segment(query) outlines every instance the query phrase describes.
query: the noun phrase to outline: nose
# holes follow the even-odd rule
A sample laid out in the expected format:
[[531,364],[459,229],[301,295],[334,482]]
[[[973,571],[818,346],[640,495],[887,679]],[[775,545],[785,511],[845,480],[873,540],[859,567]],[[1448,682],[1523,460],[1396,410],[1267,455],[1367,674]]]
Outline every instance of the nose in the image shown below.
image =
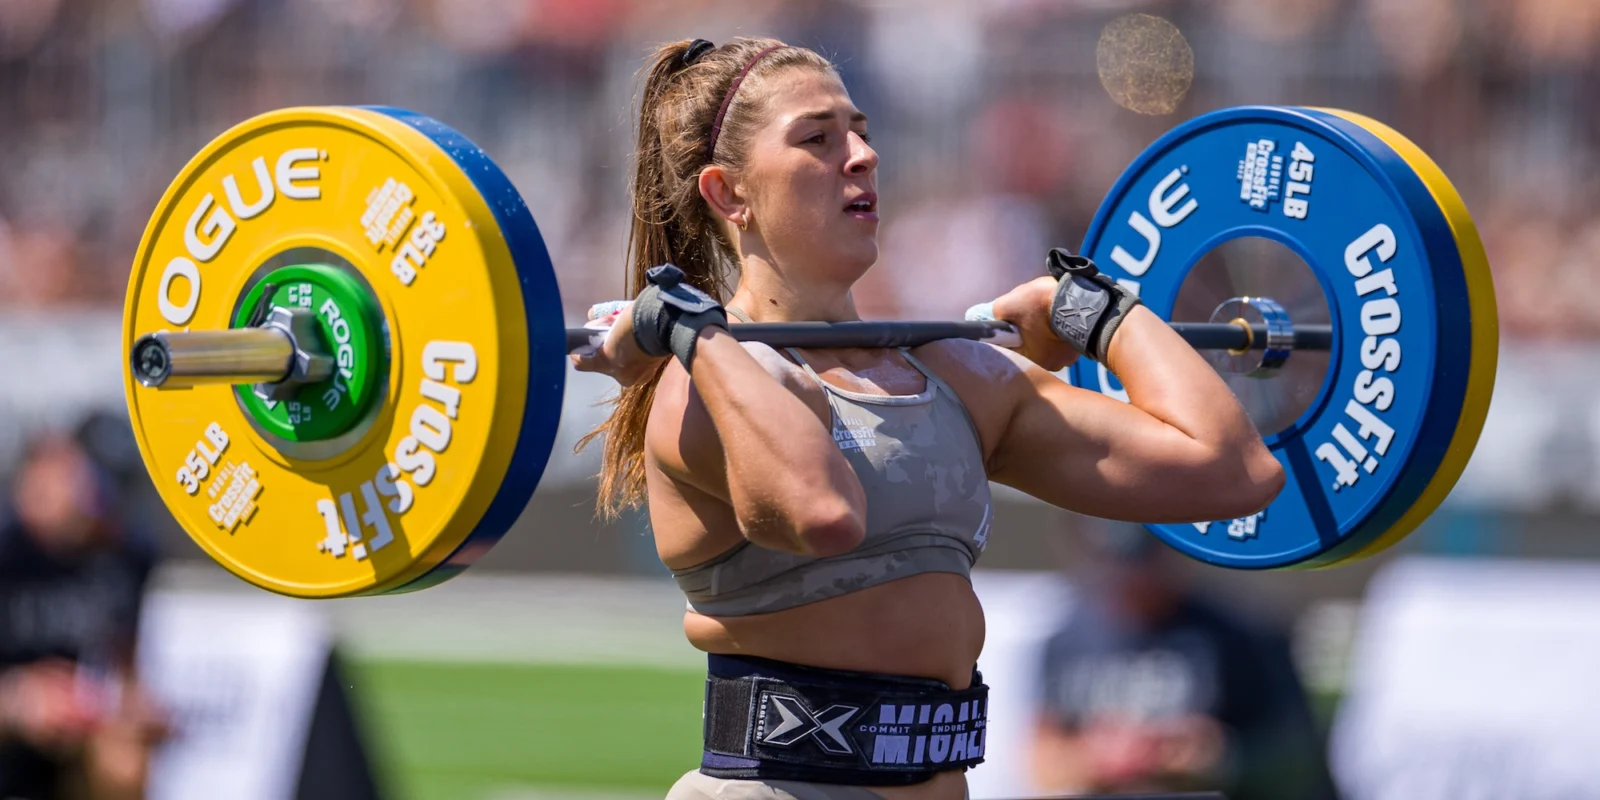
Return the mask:
[[869,174],[875,170],[878,164],[878,155],[859,134],[852,131],[848,134],[849,148],[849,155],[845,164],[846,174],[856,176]]

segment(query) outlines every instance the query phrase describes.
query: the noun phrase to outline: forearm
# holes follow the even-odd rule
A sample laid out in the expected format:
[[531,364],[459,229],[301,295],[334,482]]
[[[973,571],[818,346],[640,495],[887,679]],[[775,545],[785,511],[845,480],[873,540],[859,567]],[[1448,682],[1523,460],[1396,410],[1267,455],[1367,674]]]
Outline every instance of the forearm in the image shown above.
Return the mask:
[[1141,305],[1130,313],[1110,343],[1106,367],[1122,382],[1131,405],[1174,428],[1228,467],[1236,466],[1245,477],[1261,471],[1271,459],[1255,427],[1233,393],[1209,363],[1170,326]]
[[729,497],[745,537],[765,547],[810,555],[832,555],[858,546],[865,530],[865,498],[860,482],[832,439],[831,432],[800,399],[778,382],[725,330],[710,327],[700,334],[690,376],[723,445]]

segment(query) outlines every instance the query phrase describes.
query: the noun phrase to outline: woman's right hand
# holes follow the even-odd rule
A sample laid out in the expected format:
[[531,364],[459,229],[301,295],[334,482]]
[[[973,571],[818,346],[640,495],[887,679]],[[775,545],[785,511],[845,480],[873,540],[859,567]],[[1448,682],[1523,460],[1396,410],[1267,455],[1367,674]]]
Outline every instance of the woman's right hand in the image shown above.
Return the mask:
[[1056,279],[1046,276],[1034,279],[1015,288],[993,301],[992,306],[994,318],[1016,325],[1023,343],[1016,351],[1049,372],[1056,372],[1074,363],[1081,354],[1055,334],[1050,327],[1050,309],[1059,284]]
[[570,357],[575,368],[580,371],[602,373],[610,376],[624,387],[646,380],[657,372],[669,356],[655,357],[645,353],[635,340],[631,303],[627,303],[592,321],[591,325],[602,327],[609,326],[609,332],[601,346],[588,354],[573,353]]

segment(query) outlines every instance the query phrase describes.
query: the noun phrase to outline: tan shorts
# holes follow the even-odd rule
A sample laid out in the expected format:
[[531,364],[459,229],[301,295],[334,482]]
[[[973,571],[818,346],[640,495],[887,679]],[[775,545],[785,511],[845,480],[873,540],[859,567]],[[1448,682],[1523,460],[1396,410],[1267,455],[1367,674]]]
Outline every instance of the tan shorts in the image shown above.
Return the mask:
[[775,780],[741,780],[710,777],[696,770],[687,773],[677,781],[666,796],[666,800],[882,800],[882,796],[867,789],[855,787]]

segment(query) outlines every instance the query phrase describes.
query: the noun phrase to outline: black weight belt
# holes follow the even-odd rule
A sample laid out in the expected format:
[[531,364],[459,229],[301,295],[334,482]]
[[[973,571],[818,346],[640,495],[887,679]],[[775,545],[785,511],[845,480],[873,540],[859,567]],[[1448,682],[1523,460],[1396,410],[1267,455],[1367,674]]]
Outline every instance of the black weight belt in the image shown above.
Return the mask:
[[940,772],[965,769],[982,763],[986,744],[987,687],[975,670],[972,688],[956,692],[941,681],[807,667],[765,659],[709,655],[705,697],[702,774],[729,779],[770,779],[863,786],[895,786],[922,783]]

